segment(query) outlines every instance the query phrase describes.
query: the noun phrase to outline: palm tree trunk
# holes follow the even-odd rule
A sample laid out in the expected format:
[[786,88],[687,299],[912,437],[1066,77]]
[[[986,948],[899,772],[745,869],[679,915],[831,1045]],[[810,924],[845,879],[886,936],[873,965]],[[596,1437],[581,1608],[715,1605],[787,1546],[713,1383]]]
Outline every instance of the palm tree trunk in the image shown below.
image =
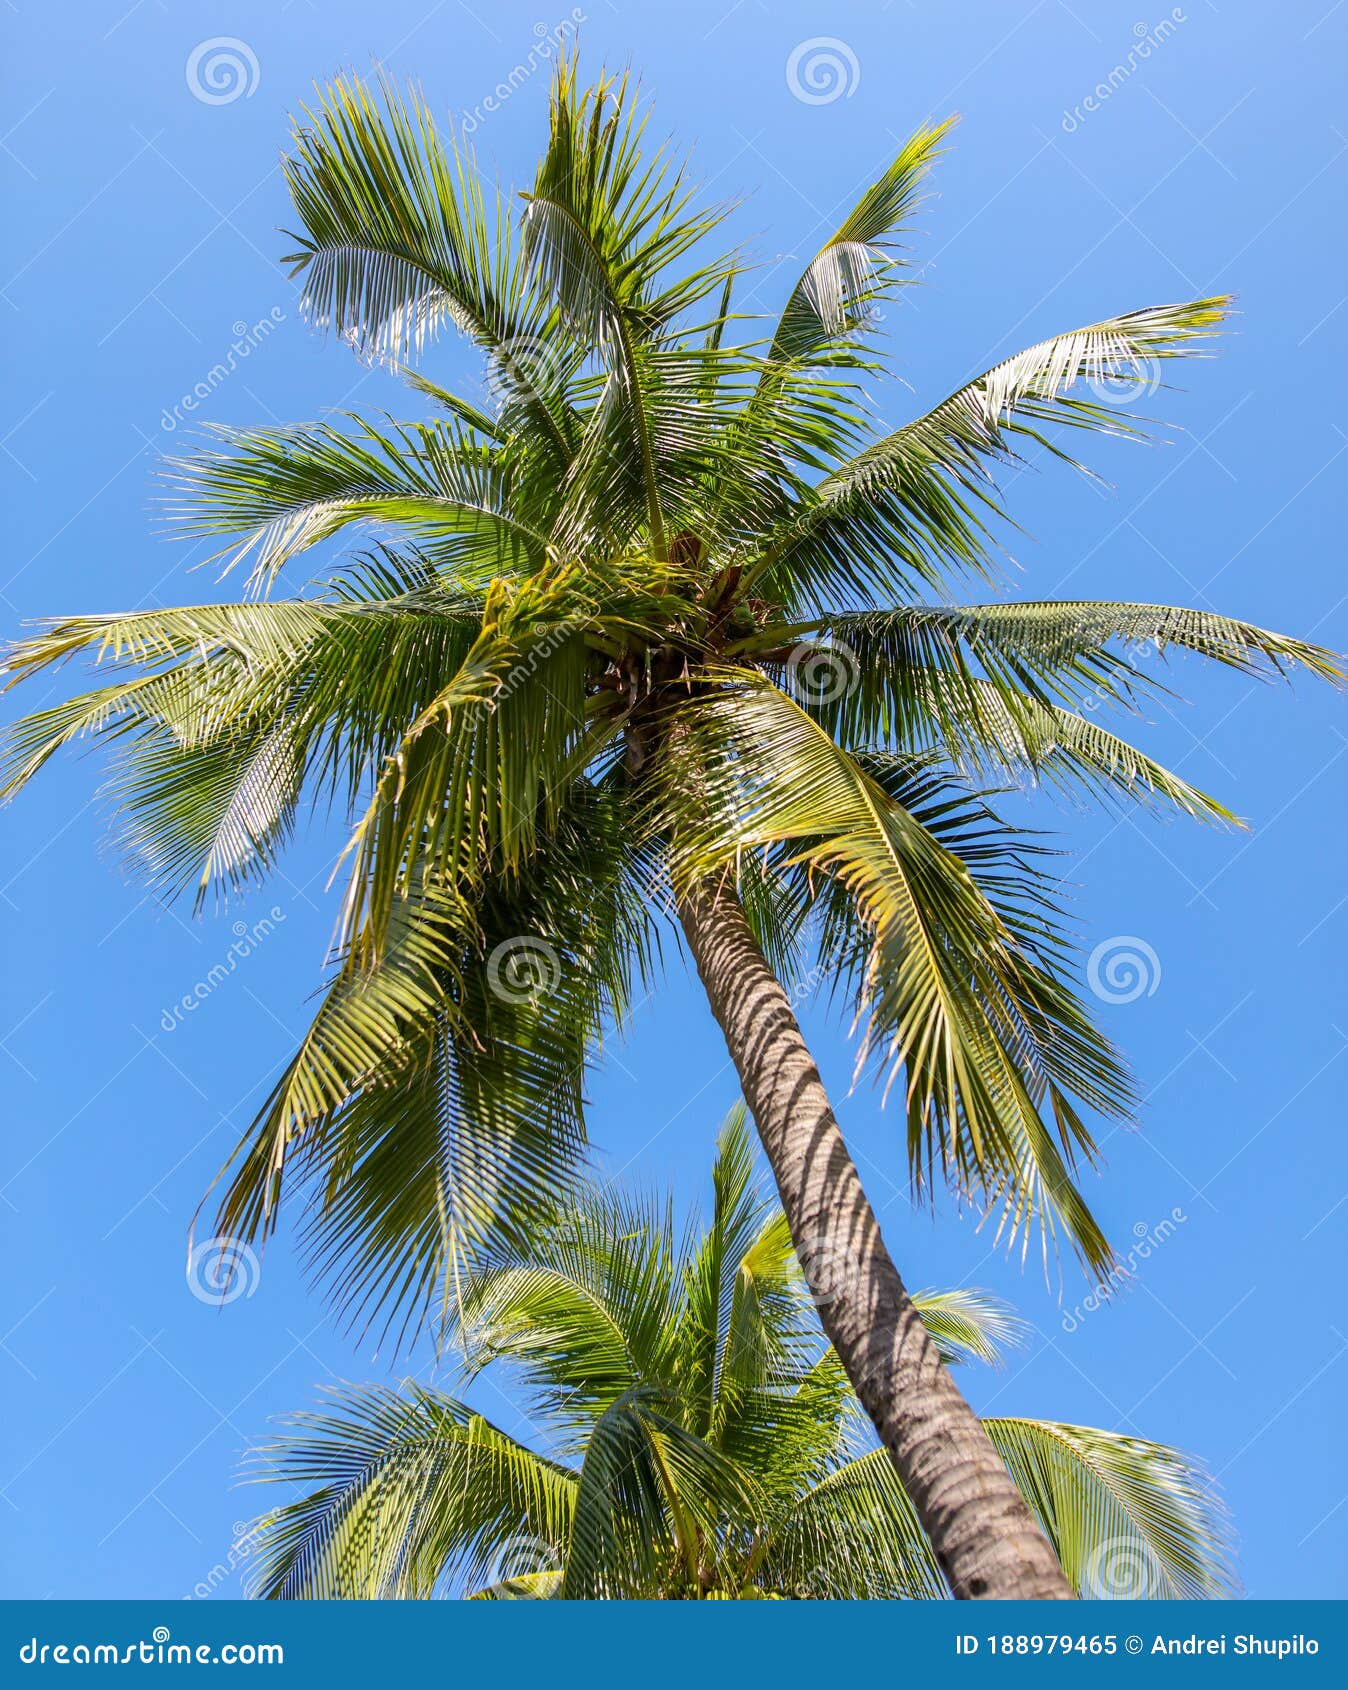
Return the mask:
[[768,966],[730,882],[705,882],[679,900],[679,916],[713,1012],[722,1029],[776,1180],[798,1256],[827,1334],[893,1461],[956,1598],[1072,1599],[1073,1593],[1046,1540],[984,1431],[942,1362],[892,1262],[786,993]]

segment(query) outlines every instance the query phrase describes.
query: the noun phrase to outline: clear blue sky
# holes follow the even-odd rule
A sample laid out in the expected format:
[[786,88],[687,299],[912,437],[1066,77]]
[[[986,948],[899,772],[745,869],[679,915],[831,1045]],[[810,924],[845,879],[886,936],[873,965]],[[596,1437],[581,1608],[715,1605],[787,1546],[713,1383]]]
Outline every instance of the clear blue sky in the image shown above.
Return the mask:
[[[901,379],[884,396],[894,422],[1020,345],[1124,308],[1234,289],[1242,311],[1220,353],[1151,404],[1183,426],[1167,447],[1096,450],[1111,491],[1047,466],[1015,482],[1024,596],[1112,596],[1206,605],[1346,648],[1342,552],[1345,158],[1342,86],[1348,7],[1191,0],[1174,15],[1101,0],[839,5],[585,0],[587,61],[630,59],[720,190],[749,194],[737,222],[765,259],[761,298],[772,302],[918,120],[957,109],[965,115],[924,218],[924,280],[890,321]],[[1177,676],[1188,701],[1136,728],[1148,747],[1252,819],[1247,835],[1069,813],[1042,799],[1032,813],[1075,849],[1073,908],[1087,947],[1134,935],[1160,960],[1153,993],[1101,1008],[1151,1093],[1141,1132],[1113,1135],[1093,1201],[1121,1246],[1178,1210],[1186,1217],[1114,1302],[1065,1331],[1064,1316],[1089,1289],[1070,1268],[1062,1290],[995,1253],[948,1201],[916,1213],[903,1193],[900,1124],[867,1092],[849,1097],[845,1031],[821,1013],[807,1017],[892,1248],[911,1284],[983,1283],[1014,1299],[1037,1331],[1004,1375],[968,1379],[979,1405],[1135,1430],[1197,1450],[1222,1478],[1253,1596],[1345,1595],[1348,1474],[1342,1430],[1348,1339],[1340,1289],[1348,1205],[1343,1146],[1345,721],[1341,699],[1308,682],[1282,692],[1183,665]],[[191,1212],[297,1036],[335,912],[323,889],[335,834],[300,843],[272,888],[202,923],[146,900],[107,854],[96,758],[66,759],[3,816],[3,921],[8,953],[0,1061],[9,1124],[1,1166],[4,1594],[177,1597],[207,1578],[255,1501],[231,1487],[240,1452],[324,1379],[377,1377],[388,1365],[332,1328],[283,1235],[269,1248],[255,1292],[218,1311],[193,1299],[183,1279]],[[29,617],[217,596],[210,574],[152,529],[155,456],[184,442],[173,408],[205,382],[197,417],[212,422],[300,421],[341,405],[409,405],[407,397],[304,329],[278,261],[289,211],[276,166],[287,117],[316,79],[377,57],[444,109],[476,109],[555,15],[511,0],[198,5],[75,1],[9,14],[4,317],[5,633]],[[667,983],[594,1085],[593,1135],[607,1166],[696,1192],[734,1082],[718,1035],[676,958]],[[481,119],[476,140],[507,182],[524,180],[544,128],[542,73]],[[841,39],[845,93],[807,104],[787,86],[792,50],[820,35]],[[197,1011],[166,1031],[164,1014],[274,905],[285,918]],[[229,36],[249,92],[211,103],[194,96],[185,67],[199,42]],[[274,315],[275,326],[223,382],[210,381],[238,331]],[[454,377],[472,362],[445,346],[429,368]]]

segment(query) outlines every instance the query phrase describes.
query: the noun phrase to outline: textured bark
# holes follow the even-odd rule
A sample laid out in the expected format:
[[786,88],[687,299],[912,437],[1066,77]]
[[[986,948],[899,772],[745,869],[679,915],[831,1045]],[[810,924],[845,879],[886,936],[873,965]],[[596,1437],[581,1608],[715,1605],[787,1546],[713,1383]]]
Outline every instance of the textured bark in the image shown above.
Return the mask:
[[891,1259],[786,994],[768,966],[731,886],[707,882],[680,901],[680,918],[714,1014],[721,1026],[773,1172],[804,1273],[827,1332],[911,1499],[954,1594],[961,1598],[1073,1599],[1058,1561],[978,1420],[942,1363]]

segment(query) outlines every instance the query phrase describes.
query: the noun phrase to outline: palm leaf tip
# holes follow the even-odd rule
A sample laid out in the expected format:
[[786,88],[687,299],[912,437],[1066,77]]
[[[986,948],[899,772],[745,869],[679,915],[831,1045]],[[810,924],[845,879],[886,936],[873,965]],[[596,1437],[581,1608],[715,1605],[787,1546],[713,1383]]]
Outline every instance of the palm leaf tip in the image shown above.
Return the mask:
[[928,1290],[914,1293],[913,1300],[929,1333],[936,1342],[943,1359],[949,1363],[978,1359],[990,1365],[1001,1365],[1003,1348],[1017,1347],[1024,1342],[1030,1327],[1009,1304],[985,1291],[969,1288],[943,1292]]
[[[1000,363],[966,391],[966,402],[980,405],[985,422],[994,429],[1012,420],[1017,407],[1026,401],[1032,406],[1063,400],[1083,382],[1108,401],[1111,383],[1120,382],[1128,386],[1157,386],[1166,363],[1177,358],[1208,355],[1205,343],[1216,333],[1229,305],[1229,296],[1215,296],[1194,301],[1143,308],[1046,340]],[[1083,401],[1084,409],[1064,410],[1063,421],[1083,421],[1103,415],[1099,408]]]
[[782,361],[807,360],[866,325],[875,302],[899,280],[894,253],[921,200],[923,185],[956,118],[952,116],[939,124],[922,126],[910,138],[881,177],[868,189],[800,277],[782,313],[768,355],[769,372]]
[[1051,1539],[1068,1578],[1082,1597],[1114,1599],[1215,1599],[1240,1595],[1229,1517],[1209,1478],[1191,1457],[1172,1447],[1122,1433],[1018,1419],[989,1419],[983,1425]]

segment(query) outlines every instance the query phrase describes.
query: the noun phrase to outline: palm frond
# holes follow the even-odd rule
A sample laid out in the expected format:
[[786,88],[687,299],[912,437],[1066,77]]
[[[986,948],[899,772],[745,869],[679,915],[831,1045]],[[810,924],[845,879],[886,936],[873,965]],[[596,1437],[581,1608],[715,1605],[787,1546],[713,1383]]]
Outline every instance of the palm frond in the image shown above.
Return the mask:
[[820,1600],[885,1599],[941,1600],[949,1591],[934,1555],[885,1449],[876,1449],[839,1466],[806,1492],[774,1533],[757,1576],[766,1583],[804,1598]]
[[716,1445],[743,1459],[746,1443],[759,1429],[750,1401],[769,1376],[784,1382],[814,1365],[817,1347],[814,1324],[801,1297],[799,1269],[784,1218],[762,1191],[754,1163],[748,1118],[743,1104],[737,1104],[721,1125],[712,1177],[714,1200],[710,1223],[688,1258],[682,1290],[682,1316],[676,1342],[680,1363],[678,1391],[686,1421]]
[[[713,233],[722,214],[696,211],[685,173],[659,150],[644,155],[641,144],[645,126],[637,89],[626,75],[584,91],[576,79],[574,63],[564,60],[553,79],[549,143],[526,201],[522,249],[524,262],[581,344],[594,344],[610,375],[595,415],[605,447],[603,462],[631,454],[631,478],[640,486],[653,556],[664,561],[668,551],[661,459],[669,455],[658,440],[651,395],[671,387],[669,363],[677,350],[667,343],[670,321],[722,285],[734,266],[719,260],[662,288],[667,267]],[[695,366],[695,387],[705,388],[707,368],[719,355],[705,344],[676,355]],[[679,414],[666,403],[667,424]],[[591,509],[603,504],[590,490]]]
[[[1080,665],[1036,671],[1032,664],[978,652],[983,672],[941,627],[900,619],[880,631],[858,619],[851,629],[858,643],[801,643],[783,663],[775,652],[764,665],[790,697],[839,742],[860,751],[883,746],[910,757],[934,752],[961,778],[999,786],[1039,783],[1110,806],[1127,802],[1158,809],[1174,806],[1197,819],[1236,824],[1231,810],[1092,718],[1110,705],[1131,705],[1131,692],[1159,685],[1101,651]],[[1091,688],[1067,684],[1093,669],[1096,677]],[[1080,711],[1057,702],[1053,694],[1079,698]]]
[[569,462],[572,422],[563,403],[520,376],[519,348],[543,343],[557,328],[549,307],[532,294],[513,248],[509,210],[499,195],[487,206],[475,160],[439,131],[424,100],[416,92],[403,99],[386,80],[373,91],[357,78],[339,78],[323,91],[317,109],[305,112],[283,166],[302,230],[289,261],[302,280],[301,307],[319,325],[332,328],[370,356],[403,360],[417,353],[448,322],[489,354],[500,380],[556,466]]
[[540,823],[555,819],[561,797],[612,733],[603,726],[589,739],[585,684],[589,661],[588,639],[599,623],[585,571],[572,567],[549,576],[538,574],[514,587],[498,578],[487,595],[479,634],[460,665],[416,716],[391,752],[348,847],[352,865],[346,919],[349,934],[370,917],[370,938],[378,946],[398,901],[426,875],[455,885],[472,881],[482,858],[495,856],[505,871],[517,870],[531,850]]
[[1026,1326],[1008,1305],[996,1297],[977,1289],[962,1288],[954,1291],[920,1291],[913,1294],[913,1302],[944,1360],[949,1364],[975,1359],[994,1365],[1000,1361],[1003,1347],[1019,1344]]
[[573,793],[528,874],[480,885],[470,902],[454,901],[430,883],[398,905],[377,958],[364,935],[337,974],[309,1031],[238,1150],[216,1225],[230,1236],[254,1237],[275,1224],[283,1180],[309,1197],[303,1242],[311,1265],[355,1323],[405,1337],[426,1317],[458,1318],[451,1304],[464,1269],[492,1246],[520,1248],[565,1196],[578,1171],[585,1144],[584,1085],[587,1067],[605,1025],[623,1025],[637,980],[649,978],[656,954],[641,865],[631,848],[630,821],[613,795],[582,786]]
[[353,803],[401,740],[407,721],[463,662],[482,628],[482,600],[440,584],[424,562],[416,569],[385,553],[319,599],[208,605],[61,620],[12,648],[7,667],[19,679],[78,655],[131,676],[18,721],[10,727],[1,778],[6,795],[19,791],[59,748],[86,734],[105,740],[119,753],[109,794],[115,802],[121,840],[151,884],[171,895],[195,881],[199,902],[213,885],[233,888],[265,876],[291,829],[303,790]]
[[[1172,651],[1190,652],[1251,676],[1286,675],[1299,666],[1331,682],[1343,679],[1335,654],[1321,647],[1212,612],[1148,603],[1073,601],[1034,601],[950,606],[920,605],[831,615],[809,623],[763,631],[737,644],[736,652],[815,641],[824,660],[835,646],[860,678],[871,674],[936,669],[977,673],[1050,702],[1125,701],[1140,691],[1161,688],[1160,676],[1146,665]],[[858,738],[872,737],[878,725],[873,719],[852,729]]]
[[[1031,440],[1062,458],[1068,456],[1042,433],[1043,425],[1055,422],[1104,433],[1137,435],[1141,430],[1107,400],[1146,381],[1171,360],[1196,353],[1221,320],[1228,302],[1224,297],[1135,311],[1045,340],[999,364],[951,394],[930,412],[880,439],[826,477],[778,528],[749,570],[760,589],[768,582],[789,602],[793,596],[822,600],[875,592],[889,601],[920,583],[944,586],[949,573],[986,575],[987,515],[1001,514],[990,471],[1016,458],[1021,444]],[[1091,382],[1106,401],[1081,399],[1071,392],[1079,382]]]
[[1075,1590],[1085,1598],[1158,1599],[1211,1599],[1238,1595],[1228,1522],[1205,1477],[1190,1458],[1174,1448],[1127,1435],[1050,1422],[997,1418],[984,1421],[985,1428],[1044,1528]]
[[407,1398],[383,1387],[341,1388],[333,1392],[329,1412],[295,1415],[280,1440],[258,1451],[260,1478],[318,1488],[264,1517],[255,1533],[261,1551],[249,1570],[250,1594],[271,1599],[380,1599],[428,1597],[462,1579],[472,1586],[520,1572],[522,1547],[529,1544],[536,1558],[561,1557],[575,1505],[577,1474],[540,1456],[452,1397],[415,1387]]
[[[883,789],[804,712],[759,677],[749,677],[680,712],[689,740],[663,796],[677,808],[677,875],[691,877],[722,871],[743,852],[789,846],[791,864],[834,881],[855,904],[870,941],[859,1005],[868,1025],[860,1061],[875,1051],[891,1077],[905,1070],[910,1160],[915,1178],[937,1165],[957,1186],[999,1206],[1014,1238],[1035,1218],[1049,1236],[1059,1218],[1087,1262],[1108,1262],[1110,1252],[1068,1174],[1073,1156],[1092,1153],[1092,1140],[1069,1098],[1073,1092],[1110,1113],[1127,1112],[1133,1094],[1116,1055],[1068,990],[1043,966],[1020,915],[1012,925],[982,891],[956,849],[961,821],[933,805],[932,820],[946,823],[944,844],[916,815]],[[1042,904],[1042,891],[1030,882],[1020,896]]]
[[890,166],[867,190],[796,282],[774,330],[768,354],[769,368],[810,361],[867,325],[869,308],[893,285],[893,237],[905,228],[919,203],[922,186],[955,119],[935,125],[923,125],[907,140]]
[[1083,792],[1108,806],[1125,799],[1148,809],[1174,806],[1195,819],[1239,826],[1238,819],[1227,807],[1090,718],[1055,706],[1043,706],[1033,699],[1017,698],[1009,706],[1004,692],[980,684],[982,726],[977,735],[954,744],[937,734],[928,741],[949,749],[957,766],[994,777],[1027,775],[1070,793]]
[[464,581],[477,585],[540,564],[547,557],[548,533],[520,518],[510,495],[510,464],[448,422],[396,425],[381,431],[372,421],[353,416],[350,434],[328,424],[218,432],[227,449],[175,461],[173,473],[179,532],[190,538],[231,537],[234,545],[223,548],[231,566],[252,557],[250,586],[266,589],[287,560],[354,524],[386,524],[438,546]]

